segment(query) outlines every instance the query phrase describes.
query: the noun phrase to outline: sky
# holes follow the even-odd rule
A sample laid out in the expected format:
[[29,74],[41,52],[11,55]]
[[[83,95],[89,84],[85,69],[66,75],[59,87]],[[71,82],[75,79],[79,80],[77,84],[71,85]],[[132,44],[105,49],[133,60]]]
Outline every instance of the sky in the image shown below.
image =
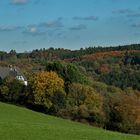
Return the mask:
[[73,50],[87,47],[92,46],[112,46],[128,44],[140,43],[140,0],[0,0],[0,51],[11,51],[9,50],[14,49],[18,52],[30,51],[34,49],[47,48],[53,47],[58,48],[72,49]]

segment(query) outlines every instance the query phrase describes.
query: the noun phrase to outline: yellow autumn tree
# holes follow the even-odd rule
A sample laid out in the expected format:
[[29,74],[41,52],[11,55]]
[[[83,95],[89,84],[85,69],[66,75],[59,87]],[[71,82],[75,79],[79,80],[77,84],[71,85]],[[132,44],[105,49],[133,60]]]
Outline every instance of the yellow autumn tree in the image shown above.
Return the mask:
[[[57,74],[57,73],[50,71],[52,72],[42,71],[40,72],[39,72],[33,77],[32,82],[32,88],[34,99],[34,103],[40,105],[47,107],[49,109],[52,105],[51,97],[57,92],[59,91],[63,91],[64,86],[64,82],[63,79],[60,78]],[[62,92],[60,93],[65,93],[63,92]]]

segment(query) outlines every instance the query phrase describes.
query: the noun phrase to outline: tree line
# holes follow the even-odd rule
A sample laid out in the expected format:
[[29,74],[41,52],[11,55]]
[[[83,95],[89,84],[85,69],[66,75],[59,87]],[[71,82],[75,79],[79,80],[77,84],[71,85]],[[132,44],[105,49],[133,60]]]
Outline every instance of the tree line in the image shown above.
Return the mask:
[[49,62],[46,66],[45,70],[41,70],[29,77],[29,84],[27,87],[19,81],[11,77],[7,77],[1,81],[0,90],[0,100],[6,102],[23,105],[34,110],[61,117],[100,127],[105,128],[111,130],[119,131],[127,133],[140,134],[140,99],[140,91],[136,90],[132,88],[126,88],[123,90],[114,86],[107,85],[103,83],[92,80],[84,74],[80,68],[73,64],[69,64],[55,61],[56,62]]

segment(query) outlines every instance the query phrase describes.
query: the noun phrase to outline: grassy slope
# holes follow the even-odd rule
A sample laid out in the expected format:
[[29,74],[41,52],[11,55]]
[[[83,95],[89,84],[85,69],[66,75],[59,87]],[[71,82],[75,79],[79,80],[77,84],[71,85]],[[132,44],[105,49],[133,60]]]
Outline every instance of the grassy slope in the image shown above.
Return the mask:
[[27,109],[18,107],[11,105],[0,103],[0,140],[140,140],[140,136],[127,135],[123,134],[106,131],[102,129],[96,128],[90,126],[77,123],[65,120],[35,112],[31,111]]

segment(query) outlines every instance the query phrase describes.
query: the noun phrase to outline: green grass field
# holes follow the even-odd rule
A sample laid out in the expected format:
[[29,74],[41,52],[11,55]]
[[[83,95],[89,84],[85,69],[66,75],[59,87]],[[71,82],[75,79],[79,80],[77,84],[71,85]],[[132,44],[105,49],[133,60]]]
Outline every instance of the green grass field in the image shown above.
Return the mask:
[[117,133],[106,131],[102,129],[96,128],[86,125],[69,121],[39,113],[23,108],[12,105],[1,103],[0,104],[0,140],[140,140],[140,136],[121,134],[122,133]]

